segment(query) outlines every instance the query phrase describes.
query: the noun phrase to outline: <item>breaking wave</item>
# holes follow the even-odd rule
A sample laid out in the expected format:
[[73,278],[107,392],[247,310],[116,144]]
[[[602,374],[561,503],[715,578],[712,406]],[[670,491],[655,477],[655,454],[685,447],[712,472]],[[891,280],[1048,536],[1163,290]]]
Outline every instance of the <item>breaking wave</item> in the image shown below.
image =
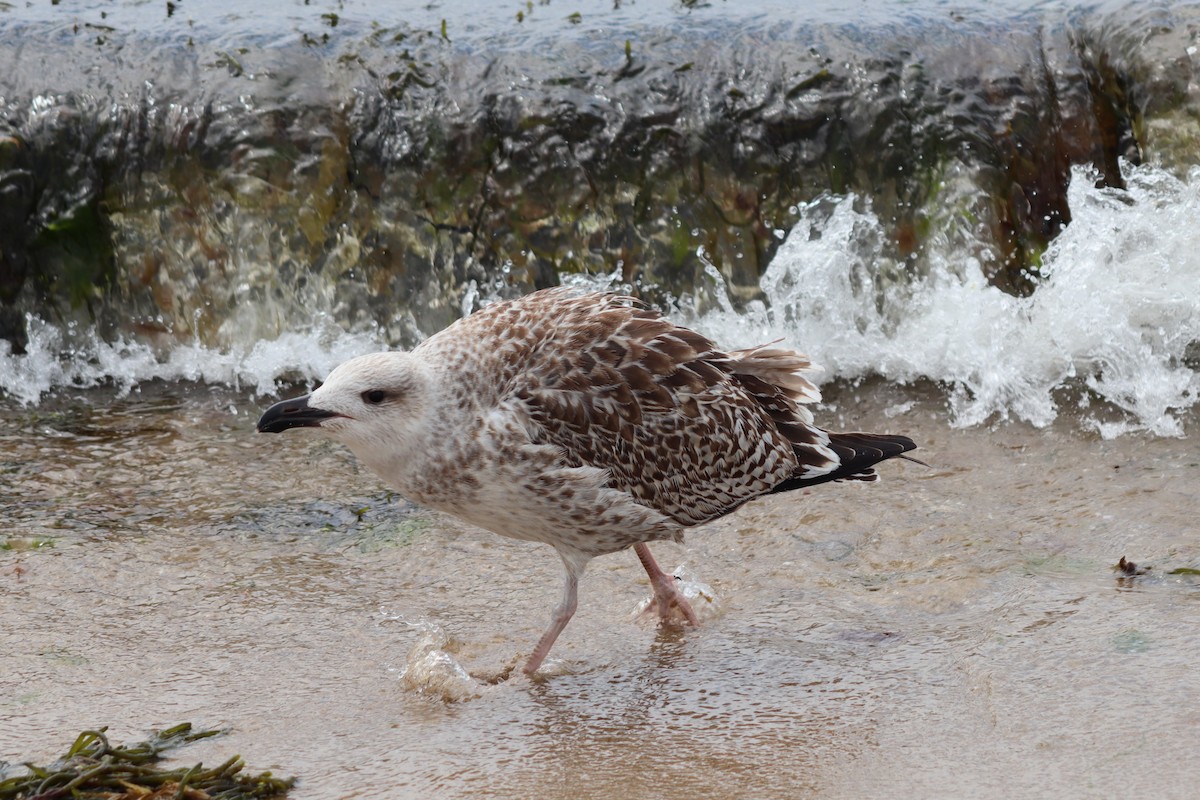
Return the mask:
[[719,310],[700,315],[696,323],[710,335],[738,346],[776,337],[805,352],[827,369],[825,379],[857,379],[876,374],[900,383],[929,379],[946,387],[953,424],[970,427],[994,418],[1023,420],[1044,427],[1062,412],[1078,412],[1084,424],[1108,438],[1139,429],[1165,436],[1183,436],[1180,413],[1196,404],[1200,388],[1200,225],[1200,168],[1179,179],[1156,167],[1124,165],[1128,189],[1095,188],[1095,177],[1081,167],[1073,172],[1069,197],[1074,220],[1043,254],[1040,284],[1029,297],[1014,297],[987,284],[979,252],[955,245],[928,254],[927,274],[903,282],[884,254],[885,228],[855,196],[818,201],[798,211],[799,219],[761,280],[767,303],[756,302],[744,313],[735,313],[727,300]]
[[[737,311],[714,270],[710,298],[682,298],[668,312],[731,347],[781,339],[825,366],[824,380],[858,380],[875,374],[896,382],[932,381],[945,388],[952,424],[962,427],[1015,418],[1042,427],[1066,412],[1107,438],[1138,430],[1164,436],[1183,436],[1184,418],[1200,396],[1200,189],[1200,168],[1180,179],[1157,167],[1125,165],[1128,189],[1097,188],[1089,171],[1076,168],[1069,190],[1073,221],[1043,254],[1040,282],[1030,297],[1015,297],[990,286],[983,273],[991,254],[969,236],[969,223],[945,225],[921,260],[922,275],[887,257],[887,225],[872,213],[869,203],[855,196],[827,197],[796,209],[796,222],[762,278],[762,298]],[[104,340],[93,331],[30,319],[28,352],[16,356],[0,341],[0,390],[22,404],[34,404],[60,388],[112,385],[124,393],[145,381],[195,381],[271,395],[285,381],[316,381],[345,358],[387,346],[382,330],[347,332],[323,315],[310,329],[289,332],[276,339],[237,342],[220,349],[180,341]],[[491,295],[472,284],[463,289],[464,309]],[[615,277],[563,278],[591,286],[617,285]]]

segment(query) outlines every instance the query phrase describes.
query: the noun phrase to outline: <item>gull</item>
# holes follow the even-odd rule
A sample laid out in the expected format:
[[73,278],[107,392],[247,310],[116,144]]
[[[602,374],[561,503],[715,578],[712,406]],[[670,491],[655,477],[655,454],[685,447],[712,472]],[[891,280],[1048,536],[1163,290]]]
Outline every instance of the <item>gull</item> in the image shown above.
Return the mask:
[[725,516],[756,497],[842,480],[875,481],[875,463],[916,449],[908,436],[828,432],[816,426],[809,406],[821,396],[806,374],[816,369],[804,355],[769,345],[725,352],[700,333],[680,326],[628,297],[555,288],[492,304],[452,324],[411,350],[365,354],[341,364],[309,395],[281,401],[265,411],[256,425],[261,433],[313,427],[339,441],[389,485],[410,500],[504,536],[552,545],[563,561],[566,577],[562,599],[523,668],[528,676],[536,672],[576,610],[579,579],[592,558],[633,547],[655,591],[652,606],[665,622],[675,610],[692,626],[699,620],[676,583],[655,561],[646,543],[658,540],[683,541],[683,530]]

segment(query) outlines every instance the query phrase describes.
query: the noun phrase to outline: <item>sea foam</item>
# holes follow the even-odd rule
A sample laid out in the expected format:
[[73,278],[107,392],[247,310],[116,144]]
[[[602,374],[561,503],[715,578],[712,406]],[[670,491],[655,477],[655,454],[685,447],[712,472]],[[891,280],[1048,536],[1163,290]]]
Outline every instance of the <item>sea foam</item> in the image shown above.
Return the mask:
[[[768,302],[753,302],[745,313],[735,313],[729,303],[694,319],[696,326],[725,343],[741,346],[778,338],[809,355],[826,369],[822,379],[857,379],[873,374],[904,383],[928,378],[946,387],[954,425],[971,426],[996,418],[1023,420],[1038,426],[1048,425],[1061,411],[1055,390],[1070,386],[1083,422],[1108,437],[1139,429],[1170,437],[1184,434],[1179,412],[1196,404],[1200,380],[1195,369],[1200,326],[1200,168],[1180,180],[1155,167],[1126,165],[1127,190],[1095,188],[1095,177],[1082,167],[1074,170],[1068,197],[1074,218],[1043,255],[1041,281],[1031,296],[1020,299],[988,284],[978,255],[960,246],[939,251],[936,239],[927,255],[927,274],[901,282],[885,254],[886,230],[856,197],[824,198],[798,210],[799,218],[760,282]],[[1087,408],[1106,405],[1123,413],[1092,414]]]
[[67,387],[86,388],[111,384],[122,397],[139,384],[150,381],[191,381],[251,390],[257,396],[275,393],[282,381],[318,381],[340,363],[354,356],[386,348],[377,333],[349,333],[324,319],[308,330],[285,333],[275,339],[237,343],[227,348],[212,348],[193,342],[177,342],[165,347],[125,336],[108,342],[91,329],[59,328],[31,315],[27,320],[29,340],[24,354],[14,355],[6,342],[0,341],[0,390],[24,405],[33,405],[56,389]]

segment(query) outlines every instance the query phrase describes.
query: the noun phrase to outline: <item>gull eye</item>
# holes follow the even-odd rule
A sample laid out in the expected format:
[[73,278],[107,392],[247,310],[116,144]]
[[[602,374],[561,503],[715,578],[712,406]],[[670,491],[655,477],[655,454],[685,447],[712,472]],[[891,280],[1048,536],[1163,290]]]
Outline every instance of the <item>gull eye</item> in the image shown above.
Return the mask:
[[361,396],[363,401],[369,405],[378,405],[384,402],[387,398],[387,393],[383,390],[377,389],[363,392]]

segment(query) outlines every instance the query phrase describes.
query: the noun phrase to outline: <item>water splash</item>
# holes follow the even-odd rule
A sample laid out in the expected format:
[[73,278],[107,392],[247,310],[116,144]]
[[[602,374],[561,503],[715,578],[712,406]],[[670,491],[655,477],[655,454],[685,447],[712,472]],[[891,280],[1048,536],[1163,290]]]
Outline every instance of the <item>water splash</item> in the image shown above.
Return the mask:
[[406,690],[430,694],[449,702],[457,702],[470,699],[480,694],[481,686],[467,671],[464,667],[447,652],[448,639],[441,628],[431,623],[425,623],[420,626],[421,634],[408,653],[405,666],[400,678]]
[[876,373],[899,383],[927,379],[946,385],[954,424],[964,427],[1012,417],[1043,427],[1065,410],[1061,389],[1072,389],[1085,424],[1108,438],[1140,429],[1164,436],[1183,436],[1179,413],[1195,405],[1200,392],[1195,349],[1200,337],[1200,243],[1200,168],[1179,179],[1154,166],[1126,166],[1128,190],[1094,188],[1095,177],[1081,167],[1073,173],[1069,196],[1074,220],[1043,255],[1043,278],[1033,295],[1021,299],[1001,292],[987,283],[979,254],[946,237],[927,254],[928,273],[912,281],[885,254],[886,229],[855,196],[817,201],[800,210],[800,217],[761,281],[768,303],[753,303],[744,315],[727,306],[699,315],[693,323],[727,345],[744,346],[781,337],[827,368],[824,378],[857,379]]
[[[1182,414],[1196,405],[1200,389],[1200,239],[1200,167],[1180,179],[1157,167],[1125,165],[1128,190],[1095,188],[1093,175],[1081,168],[1074,171],[1069,195],[1074,219],[1042,256],[1043,276],[1033,295],[1020,299],[997,290],[983,276],[990,253],[973,233],[961,199],[974,191],[969,184],[947,187],[944,218],[930,220],[938,230],[920,261],[922,274],[889,256],[888,227],[857,197],[824,198],[796,210],[798,219],[761,280],[764,301],[736,311],[714,267],[709,295],[674,299],[669,313],[731,348],[781,339],[825,366],[824,380],[855,380],[876,374],[900,383],[927,379],[945,387],[954,425],[972,426],[994,419],[1018,419],[1043,427],[1066,412],[1107,438],[1138,430],[1164,436],[1183,436]],[[28,353],[16,356],[0,341],[0,391],[28,406],[61,387],[115,386],[122,395],[146,380],[197,381],[273,393],[282,381],[317,381],[346,358],[388,346],[383,329],[349,332],[328,315],[319,315],[311,326],[267,340],[231,332],[222,348],[180,340],[104,339],[93,330],[30,319]],[[563,275],[563,282],[585,288],[630,291],[616,271],[600,276]],[[502,284],[464,287],[462,306],[467,310],[512,292]]]
[[[678,583],[678,588],[691,605],[697,616],[703,622],[719,616],[720,610],[719,597],[711,586],[700,580],[694,571],[685,565],[680,565],[671,573]],[[657,618],[657,611],[651,611],[655,597],[651,595],[642,600],[634,610],[633,616],[640,617],[652,614]],[[678,619],[682,620],[682,612],[673,610]]]
[[404,614],[381,608],[378,621],[380,625],[400,624],[417,631],[417,638],[409,650],[402,667],[397,670],[400,683],[406,690],[437,697],[447,702],[459,702],[478,697],[485,688],[449,653],[450,640],[442,628],[434,623],[424,620],[412,621]]
[[337,365],[353,356],[385,348],[377,334],[349,333],[325,319],[306,331],[287,332],[275,339],[240,342],[226,349],[210,348],[191,341],[156,347],[149,342],[123,337],[109,343],[93,329],[81,330],[73,324],[61,329],[33,316],[27,318],[29,335],[26,354],[14,355],[8,343],[0,340],[0,390],[24,405],[33,405],[57,388],[114,385],[122,397],[140,383],[156,380],[193,381],[239,388],[251,388],[257,396],[274,393],[282,381],[306,381],[321,378]]

